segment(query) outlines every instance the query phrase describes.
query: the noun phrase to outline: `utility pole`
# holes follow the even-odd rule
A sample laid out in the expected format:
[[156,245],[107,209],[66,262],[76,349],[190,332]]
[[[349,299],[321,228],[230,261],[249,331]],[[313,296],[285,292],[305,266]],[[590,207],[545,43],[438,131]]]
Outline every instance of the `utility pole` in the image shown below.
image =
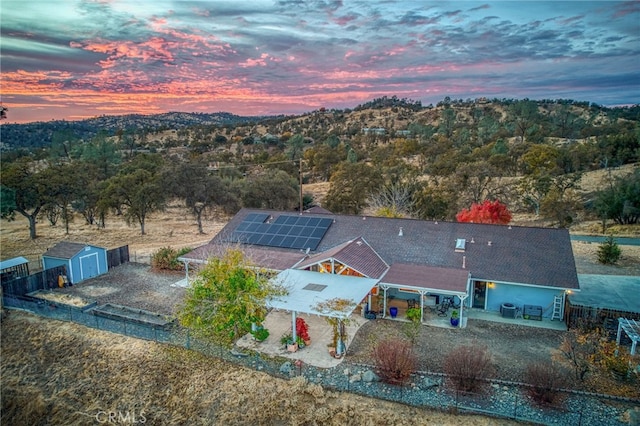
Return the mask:
[[299,211],[301,215],[303,212],[303,196],[302,181],[303,183],[302,174],[302,157],[300,157],[299,162]]

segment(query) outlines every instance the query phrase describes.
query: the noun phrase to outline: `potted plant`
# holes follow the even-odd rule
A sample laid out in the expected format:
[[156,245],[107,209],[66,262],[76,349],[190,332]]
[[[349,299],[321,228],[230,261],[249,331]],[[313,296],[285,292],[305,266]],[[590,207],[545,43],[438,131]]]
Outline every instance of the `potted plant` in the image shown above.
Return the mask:
[[269,330],[262,327],[258,327],[255,331],[252,332],[253,337],[256,341],[261,342],[262,342],[268,338],[269,334]]
[[450,321],[450,322],[453,327],[457,327],[459,324],[460,319],[459,318],[459,314],[457,310],[453,310],[451,314]]
[[294,341],[291,333],[284,333],[280,340],[281,344],[283,344],[289,352],[296,352],[298,349],[298,342]]
[[420,322],[421,318],[421,312],[420,308],[411,308],[407,309],[406,314],[407,319],[408,319],[413,322]]
[[304,343],[305,346],[309,346],[311,344],[311,340],[308,331],[308,325],[304,319],[300,317],[296,317],[296,335],[301,338]]

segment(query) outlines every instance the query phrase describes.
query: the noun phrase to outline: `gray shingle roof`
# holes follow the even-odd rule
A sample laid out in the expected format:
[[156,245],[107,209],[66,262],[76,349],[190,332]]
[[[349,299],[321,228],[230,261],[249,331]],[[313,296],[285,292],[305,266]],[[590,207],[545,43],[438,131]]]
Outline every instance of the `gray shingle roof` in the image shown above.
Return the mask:
[[466,269],[456,269],[410,264],[394,263],[380,281],[382,283],[444,290],[462,293],[466,293],[469,273]]
[[53,247],[46,251],[42,256],[63,259],[70,259],[72,258],[81,251],[87,246],[87,244],[70,242],[63,241],[58,243]]
[[[465,269],[470,272],[473,279],[568,289],[579,288],[573,253],[568,230],[560,229],[433,221],[409,219],[339,215],[332,214],[320,216],[334,218],[333,222],[313,254],[329,250],[346,242],[362,237],[389,266],[398,263],[457,269]],[[242,209],[211,242],[222,243],[241,222],[247,214],[254,212],[269,214],[275,218],[281,214],[292,213],[269,210]],[[456,239],[466,239],[466,246],[463,252],[455,251]],[[296,250],[273,249],[265,248],[270,251],[301,253]]]
[[[253,246],[245,246],[241,248],[247,260],[252,264],[258,267],[273,270],[281,271],[289,268],[298,263],[306,257],[305,253],[298,251],[276,249],[267,247]],[[197,248],[179,258],[195,262],[205,262],[212,257],[220,257],[224,255],[227,249],[234,247],[228,244],[218,244],[213,241],[205,245]]]

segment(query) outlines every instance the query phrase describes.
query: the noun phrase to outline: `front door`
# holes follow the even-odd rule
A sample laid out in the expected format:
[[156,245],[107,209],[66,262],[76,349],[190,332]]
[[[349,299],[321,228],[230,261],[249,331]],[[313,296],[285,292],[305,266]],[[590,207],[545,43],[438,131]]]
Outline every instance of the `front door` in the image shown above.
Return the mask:
[[486,299],[486,295],[487,283],[483,282],[475,281],[474,285],[473,308],[485,309]]

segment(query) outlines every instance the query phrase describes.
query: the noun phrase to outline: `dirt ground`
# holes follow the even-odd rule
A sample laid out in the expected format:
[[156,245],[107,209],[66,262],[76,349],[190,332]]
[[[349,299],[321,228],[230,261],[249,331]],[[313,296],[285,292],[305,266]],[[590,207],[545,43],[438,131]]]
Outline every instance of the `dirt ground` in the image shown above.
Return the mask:
[[71,323],[46,320],[20,311],[10,311],[2,323],[1,346],[2,406],[0,423],[10,425],[78,425],[107,424],[110,412],[115,419],[111,424],[194,425],[228,424],[233,425],[435,425],[514,425],[519,423],[476,416],[457,416],[349,394],[327,391],[318,385],[296,378],[288,381],[179,348],[131,338],[91,329]]

